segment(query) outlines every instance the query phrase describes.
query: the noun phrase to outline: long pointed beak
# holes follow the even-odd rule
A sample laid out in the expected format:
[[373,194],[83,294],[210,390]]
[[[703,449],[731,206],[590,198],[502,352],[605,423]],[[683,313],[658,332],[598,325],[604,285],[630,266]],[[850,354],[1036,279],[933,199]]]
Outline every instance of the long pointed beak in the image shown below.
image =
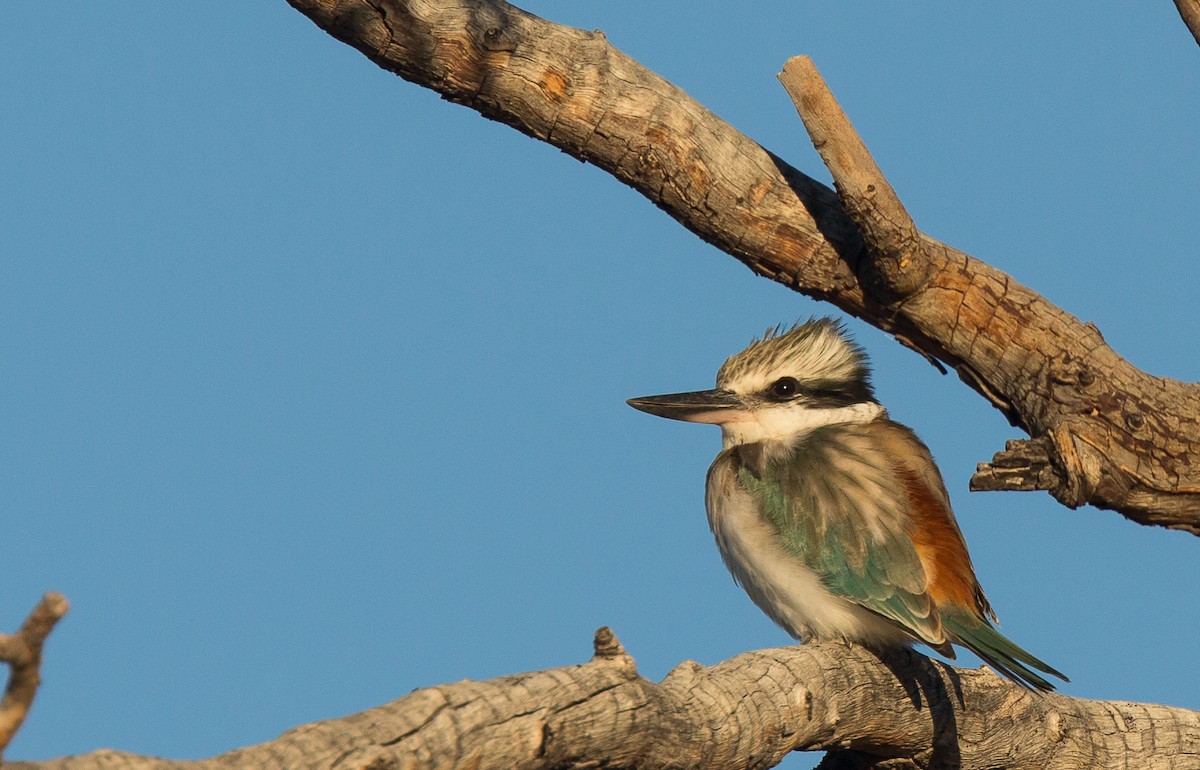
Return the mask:
[[741,397],[730,391],[717,389],[712,390],[641,397],[628,399],[626,403],[636,409],[654,415],[666,418],[697,423],[720,424],[748,419],[749,413],[747,405]]

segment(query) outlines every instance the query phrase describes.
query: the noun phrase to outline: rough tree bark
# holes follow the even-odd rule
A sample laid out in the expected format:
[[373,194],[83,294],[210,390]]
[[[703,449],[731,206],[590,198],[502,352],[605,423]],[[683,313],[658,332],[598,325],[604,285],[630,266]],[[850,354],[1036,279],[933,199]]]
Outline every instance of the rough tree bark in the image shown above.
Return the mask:
[[11,635],[0,634],[0,660],[10,666],[10,675],[0,705],[0,757],[26,718],[40,684],[40,670],[44,642],[57,623],[67,612],[69,605],[65,598],[59,593],[47,593],[39,602],[16,633]]
[[1197,42],[1200,43],[1200,0],[1174,0],[1176,6],[1182,19]]
[[613,48],[602,34],[555,25],[498,0],[288,0],[323,29],[364,53],[376,64],[610,172],[675,217],[680,223],[759,273],[870,322],[930,358],[950,367],[1032,438],[1012,442],[972,479],[973,489],[1046,490],[1071,508],[1086,504],[1116,510],[1135,521],[1200,532],[1200,429],[1200,387],[1139,371],[1110,348],[1094,325],[1080,321],[1002,272],[924,234],[919,235],[929,269],[923,280],[899,294],[892,290],[834,192],[791,167],[718,118],[673,85]]
[[1200,767],[1200,713],[1166,707],[1035,695],[986,671],[959,670],[905,650],[880,658],[862,648],[829,643],[748,652],[709,669],[685,661],[657,685],[638,676],[633,661],[606,628],[597,631],[594,658],[584,664],[478,682],[468,681],[423,689],[372,711],[295,728],[274,741],[197,762],[177,762],[109,751],[39,763],[10,763],[7,770],[214,770],[261,767],[355,770],[560,770],[564,768],[682,768],[728,770],[771,767],[794,749],[830,749],[822,768],[961,768],[965,770],[1081,770],[1085,768],[1182,770]]
[[[609,45],[602,34],[557,26],[498,0],[287,0],[322,28],[387,69],[606,170],[673,215],[680,223],[757,272],[869,321],[938,364],[945,363],[1032,438],[1012,442],[972,479],[975,489],[1045,489],[1070,507],[1090,503],[1141,522],[1200,533],[1200,388],[1140,372],[1109,348],[1096,328],[1071,316],[996,269],[919,232],[868,156],[813,82],[809,63],[792,61],[783,78],[837,182],[840,196],[796,170]],[[959,670],[903,650],[880,656],[858,647],[824,644],[746,653],[709,669],[685,662],[657,685],[642,678],[611,632],[600,629],[592,661],[579,666],[423,689],[375,710],[294,729],[274,741],[198,762],[175,762],[109,751],[39,763],[9,763],[20,770],[195,767],[390,768],[771,767],[792,749],[829,750],[822,768],[1200,768],[1200,712],[1030,693],[987,672]],[[1197,0],[1175,0],[1195,34]]]

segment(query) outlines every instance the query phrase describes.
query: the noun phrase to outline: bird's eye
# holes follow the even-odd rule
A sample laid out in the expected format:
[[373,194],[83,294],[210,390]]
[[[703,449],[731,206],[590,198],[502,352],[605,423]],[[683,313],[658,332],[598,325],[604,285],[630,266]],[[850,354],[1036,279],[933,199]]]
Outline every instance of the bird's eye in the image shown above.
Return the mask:
[[800,386],[798,381],[791,377],[783,377],[776,381],[770,386],[769,391],[772,397],[783,400],[792,398],[799,394],[800,390]]

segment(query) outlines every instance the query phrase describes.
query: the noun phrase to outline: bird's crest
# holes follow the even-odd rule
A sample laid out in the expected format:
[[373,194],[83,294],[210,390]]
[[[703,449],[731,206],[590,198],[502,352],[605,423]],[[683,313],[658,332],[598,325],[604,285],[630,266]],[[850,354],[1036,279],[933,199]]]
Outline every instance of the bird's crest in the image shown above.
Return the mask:
[[726,360],[717,374],[717,387],[737,392],[752,392],[760,390],[780,376],[792,376],[805,383],[825,385],[832,384],[862,383],[870,394],[870,367],[865,353],[850,337],[839,321],[826,317],[820,317],[797,323],[785,330],[782,325],[767,330],[762,338],[754,341],[744,350]]

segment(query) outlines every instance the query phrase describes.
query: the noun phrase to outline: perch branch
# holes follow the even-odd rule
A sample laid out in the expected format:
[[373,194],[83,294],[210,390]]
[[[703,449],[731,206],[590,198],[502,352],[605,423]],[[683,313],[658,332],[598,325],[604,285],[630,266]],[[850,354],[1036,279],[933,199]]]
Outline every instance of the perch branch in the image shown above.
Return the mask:
[[[953,370],[1034,439],[1054,472],[980,473],[974,488],[1045,489],[1067,506],[1093,505],[1115,510],[1136,521],[1200,534],[1200,464],[1189,460],[1200,455],[1200,386],[1142,373],[1110,348],[1094,326],[1080,321],[1004,273],[922,233],[919,246],[928,263],[928,279],[898,306],[877,297],[861,278],[863,260],[872,260],[854,223],[833,191],[804,175],[705,109],[681,90],[614,48],[602,34],[556,25],[499,0],[287,0],[332,36],[360,50],[379,66],[597,166],[639,191],[693,232],[761,274],[869,322]],[[1005,484],[992,486],[995,477],[1007,474]]]
[[0,660],[10,665],[10,675],[4,695],[0,702],[0,757],[18,731],[28,714],[40,683],[40,667],[44,642],[57,623],[67,612],[69,605],[65,597],[56,593],[47,593],[31,612],[17,632],[11,635],[0,635]]
[[829,750],[825,767],[940,767],[976,770],[999,767],[1015,770],[1080,770],[1084,768],[1183,770],[1200,764],[1200,712],[1138,704],[1079,700],[1060,695],[1039,696],[984,670],[957,669],[904,649],[881,657],[860,647],[829,643],[748,652],[708,668],[686,661],[656,684],[639,676],[634,662],[607,628],[597,631],[592,660],[583,664],[477,682],[469,681],[422,689],[372,711],[299,727],[266,744],[241,749],[207,760],[176,762],[108,751],[38,763],[15,763],[5,770],[210,770],[271,767],[281,770],[490,770],[612,767],[717,769],[770,768],[793,750]]

